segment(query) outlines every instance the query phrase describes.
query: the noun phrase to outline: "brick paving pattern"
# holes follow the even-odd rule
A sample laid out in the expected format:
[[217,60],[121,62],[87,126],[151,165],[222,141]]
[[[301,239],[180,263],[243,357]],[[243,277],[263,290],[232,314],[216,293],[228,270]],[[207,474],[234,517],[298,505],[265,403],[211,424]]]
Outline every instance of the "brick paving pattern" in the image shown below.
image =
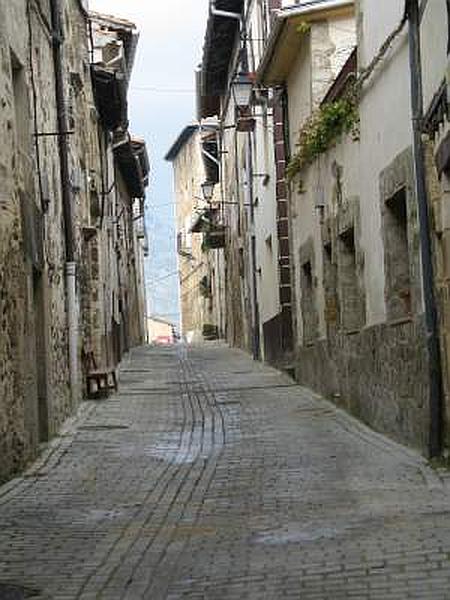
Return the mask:
[[401,600],[405,599],[450,600],[450,489],[447,483],[416,454],[372,432],[325,401],[279,373],[217,343],[196,348],[136,349],[122,369],[120,393],[107,401],[84,403],[79,415],[24,476],[0,488],[0,599],[33,597],[37,599],[258,600],[292,599],[301,600]]

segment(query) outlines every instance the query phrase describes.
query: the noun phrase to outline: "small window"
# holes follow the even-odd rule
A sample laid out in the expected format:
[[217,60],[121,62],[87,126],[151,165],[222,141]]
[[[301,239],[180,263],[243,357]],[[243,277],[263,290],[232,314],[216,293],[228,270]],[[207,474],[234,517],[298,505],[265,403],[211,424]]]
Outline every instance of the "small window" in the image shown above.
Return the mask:
[[30,133],[29,124],[29,115],[28,92],[26,83],[25,70],[13,53],[11,53],[12,88],[13,87],[16,138],[18,149],[23,153],[28,153],[30,142],[29,137]]
[[185,217],[184,238],[184,243],[185,249],[189,251],[192,250],[192,234],[190,231],[191,223],[191,219],[190,215]]
[[302,265],[301,272],[301,305],[303,321],[303,335],[304,343],[308,343],[314,340],[317,334],[317,323],[313,274],[311,260]]
[[325,321],[328,332],[338,325],[339,317],[339,307],[337,286],[338,282],[337,271],[337,265],[333,259],[332,245],[329,243],[324,245],[323,250],[323,281],[325,300]]
[[340,321],[342,328],[346,331],[353,331],[361,328],[364,322],[364,305],[359,283],[359,276],[357,267],[354,229],[350,228],[339,236],[338,245],[339,254],[338,275],[339,279]]
[[385,275],[386,279],[385,290],[386,302],[388,319],[399,319],[412,313],[411,291],[410,256],[409,250],[406,188],[402,188],[385,202],[385,208],[383,218],[385,249]]

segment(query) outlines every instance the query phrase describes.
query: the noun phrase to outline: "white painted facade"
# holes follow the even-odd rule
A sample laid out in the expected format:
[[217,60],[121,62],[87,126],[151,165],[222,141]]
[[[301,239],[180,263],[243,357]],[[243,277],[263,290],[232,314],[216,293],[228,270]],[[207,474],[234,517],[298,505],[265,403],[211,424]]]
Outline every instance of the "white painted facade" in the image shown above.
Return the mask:
[[[407,35],[406,27],[365,88],[360,107],[360,124],[361,150],[360,158],[361,204],[365,208],[361,212],[362,241],[365,258],[365,283],[367,294],[367,324],[374,324],[386,320],[386,311],[384,295],[384,255],[381,232],[381,219],[379,197],[379,175],[398,155],[412,144],[412,137],[409,65]],[[361,69],[365,68],[371,61],[388,35],[392,32],[402,19],[405,4],[399,0],[387,3],[380,12],[379,3],[374,0],[363,0],[360,4],[359,59]]]

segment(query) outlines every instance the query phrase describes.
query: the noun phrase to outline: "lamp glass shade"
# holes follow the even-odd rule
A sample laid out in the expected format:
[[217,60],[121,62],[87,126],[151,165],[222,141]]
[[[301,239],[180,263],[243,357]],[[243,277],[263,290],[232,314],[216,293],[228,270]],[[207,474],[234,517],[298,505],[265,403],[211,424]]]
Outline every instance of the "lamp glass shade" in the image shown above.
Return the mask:
[[212,199],[214,191],[215,184],[211,182],[207,181],[201,185],[203,196],[203,197],[206,201],[210,201]]
[[250,101],[253,87],[253,83],[247,74],[239,73],[232,83],[232,89],[234,100],[236,105],[240,107],[247,107],[250,105]]

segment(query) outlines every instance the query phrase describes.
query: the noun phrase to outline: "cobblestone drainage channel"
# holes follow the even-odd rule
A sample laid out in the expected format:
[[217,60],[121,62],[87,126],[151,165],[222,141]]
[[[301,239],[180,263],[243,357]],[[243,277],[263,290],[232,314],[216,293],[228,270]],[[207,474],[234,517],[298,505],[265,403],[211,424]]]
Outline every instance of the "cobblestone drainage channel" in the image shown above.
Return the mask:
[[0,600],[23,600],[29,598],[38,598],[39,594],[40,594],[38,590],[27,588],[20,586],[4,583],[0,582]]

